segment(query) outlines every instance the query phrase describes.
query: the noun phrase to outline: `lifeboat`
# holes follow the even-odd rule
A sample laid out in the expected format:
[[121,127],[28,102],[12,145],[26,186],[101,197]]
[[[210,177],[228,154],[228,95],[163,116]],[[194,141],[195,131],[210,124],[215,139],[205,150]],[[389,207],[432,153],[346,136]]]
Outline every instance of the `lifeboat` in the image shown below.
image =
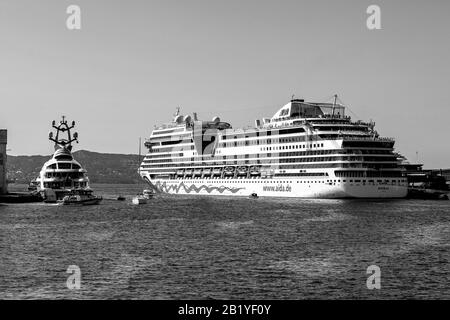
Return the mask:
[[258,166],[251,166],[249,172],[250,170],[250,175],[253,176],[259,175],[261,174],[259,169]]
[[239,166],[237,169],[237,175],[240,176],[246,176],[248,171],[247,167],[245,166]]
[[193,172],[193,170],[191,169],[186,169],[185,172],[185,177],[191,177]]
[[222,172],[221,168],[214,168],[212,172],[212,175],[215,176],[220,176]]
[[235,168],[231,166],[227,167],[225,167],[224,172],[224,176],[233,176],[235,171]]
[[197,176],[197,177],[202,175],[202,170],[200,169],[195,169],[193,173],[193,176]]
[[177,170],[177,176],[182,177],[184,175],[184,171],[182,168],[181,170]]
[[205,168],[207,169],[203,169],[203,174],[204,178],[206,176],[210,176],[212,171],[211,170],[210,168]]

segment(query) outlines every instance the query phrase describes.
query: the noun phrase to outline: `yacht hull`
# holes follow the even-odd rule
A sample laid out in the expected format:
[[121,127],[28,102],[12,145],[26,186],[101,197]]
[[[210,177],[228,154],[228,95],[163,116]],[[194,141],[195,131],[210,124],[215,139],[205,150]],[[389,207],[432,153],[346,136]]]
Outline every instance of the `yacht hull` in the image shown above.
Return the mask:
[[332,199],[333,198],[404,198],[407,194],[407,186],[402,184],[383,184],[329,183],[320,180],[312,181],[306,181],[298,179],[285,179],[281,180],[273,179],[239,179],[185,179],[181,180],[147,180],[153,188],[159,192],[171,194],[206,195],[247,196],[254,194],[264,197],[314,198]]

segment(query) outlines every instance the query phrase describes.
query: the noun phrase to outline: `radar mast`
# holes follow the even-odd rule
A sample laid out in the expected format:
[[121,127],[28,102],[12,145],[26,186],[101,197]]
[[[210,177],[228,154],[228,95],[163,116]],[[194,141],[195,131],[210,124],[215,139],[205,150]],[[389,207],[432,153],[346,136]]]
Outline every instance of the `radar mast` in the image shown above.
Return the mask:
[[[53,132],[49,132],[49,140],[55,142],[55,150],[63,148],[69,151],[73,150],[72,149],[72,142],[78,142],[78,133],[76,132],[71,136],[71,129],[73,129],[75,125],[75,121],[72,121],[70,127],[65,116],[62,116],[62,119],[58,125],[56,125],[56,121],[52,121],[52,127],[56,130],[56,134],[54,137]],[[67,136],[67,139],[59,136],[64,134],[65,132]]]

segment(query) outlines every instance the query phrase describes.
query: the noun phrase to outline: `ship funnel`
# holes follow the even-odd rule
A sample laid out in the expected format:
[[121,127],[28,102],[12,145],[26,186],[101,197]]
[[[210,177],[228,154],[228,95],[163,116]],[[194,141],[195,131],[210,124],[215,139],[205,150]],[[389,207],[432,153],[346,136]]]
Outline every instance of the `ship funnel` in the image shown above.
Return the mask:
[[194,121],[198,121],[197,114],[195,111],[193,114]]
[[212,121],[216,123],[220,122],[220,118],[216,116],[214,117],[213,117]]
[[260,127],[261,125],[261,121],[258,119],[256,119],[255,122],[255,127]]

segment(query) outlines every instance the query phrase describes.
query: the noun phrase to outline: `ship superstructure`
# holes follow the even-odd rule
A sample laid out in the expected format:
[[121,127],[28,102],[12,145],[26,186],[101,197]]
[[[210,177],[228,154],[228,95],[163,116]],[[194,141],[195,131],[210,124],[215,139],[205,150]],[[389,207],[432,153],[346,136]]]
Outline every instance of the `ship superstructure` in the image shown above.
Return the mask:
[[187,194],[235,195],[246,196],[253,194],[260,196],[326,198],[362,197],[367,198],[396,198],[405,197],[407,193],[407,183],[394,153],[394,138],[381,138],[374,128],[374,122],[353,121],[345,113],[346,107],[335,100],[331,103],[306,102],[302,99],[293,99],[274,114],[272,118],[256,119],[254,128],[236,129],[216,116],[210,121],[199,121],[196,114],[183,116],[177,111],[172,122],[156,127],[145,144],[149,151],[139,169],[140,175],[155,189],[161,192]]
[[[51,131],[49,134],[49,140],[55,143],[54,147],[55,151],[51,159],[44,164],[37,179],[38,189],[44,199],[50,202],[61,200],[67,195],[71,194],[76,190],[85,190],[90,191],[89,184],[89,179],[86,171],[79,162],[74,159],[72,153],[72,142],[78,142],[78,134],[75,132],[72,137],[71,130],[75,125],[74,121],[70,126],[64,116],[58,125],[53,120],[52,126],[56,131],[55,137]],[[66,138],[61,136],[66,135]]]

